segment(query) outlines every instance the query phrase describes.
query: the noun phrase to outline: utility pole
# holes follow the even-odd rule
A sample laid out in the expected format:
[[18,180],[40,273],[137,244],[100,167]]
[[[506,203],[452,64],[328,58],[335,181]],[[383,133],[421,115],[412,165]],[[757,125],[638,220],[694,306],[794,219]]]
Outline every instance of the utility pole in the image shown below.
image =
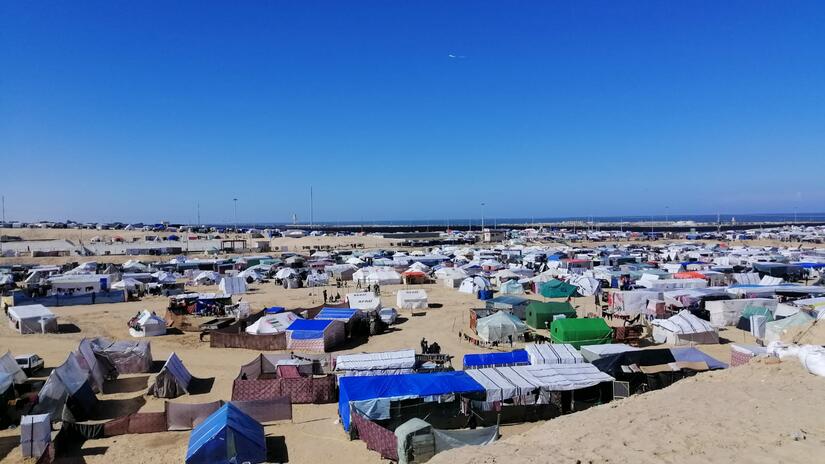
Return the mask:
[[2,222],[5,226],[6,219],[5,216],[5,196],[2,196]]
[[199,228],[201,223],[200,214],[200,205],[198,200],[197,205],[197,225]]
[[314,217],[313,188],[314,187],[310,186],[310,228],[312,228],[314,224]]
[[237,203],[238,199],[237,198],[233,198],[233,203],[234,221],[234,225],[235,233],[237,233],[237,226],[238,228],[237,219]]

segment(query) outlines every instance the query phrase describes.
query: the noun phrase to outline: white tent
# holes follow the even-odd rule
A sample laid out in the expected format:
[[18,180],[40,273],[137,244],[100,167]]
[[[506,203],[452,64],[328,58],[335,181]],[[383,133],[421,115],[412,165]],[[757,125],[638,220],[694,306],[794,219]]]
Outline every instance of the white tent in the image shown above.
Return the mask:
[[357,309],[366,312],[371,312],[379,310],[382,306],[380,298],[376,296],[374,292],[368,291],[370,292],[360,292],[348,293],[346,296],[346,300],[349,307],[353,309]]
[[486,278],[479,276],[475,276],[464,279],[459,287],[459,292],[465,293],[474,294],[481,290],[489,290],[491,287],[490,282]]
[[124,289],[129,290],[140,289],[144,287],[144,283],[137,280],[133,278],[128,277],[111,285],[111,288],[117,290],[122,290]]
[[345,355],[341,355],[336,358],[336,371],[339,377],[350,376],[392,375],[413,373],[416,365],[416,361],[415,350],[410,349],[396,351],[373,353],[368,353]]
[[6,352],[3,356],[0,357],[0,372],[3,372],[12,376],[13,382],[16,384],[23,384],[27,379],[27,377],[10,352]]
[[793,329],[809,325],[815,320],[814,318],[805,312],[798,312],[798,313],[786,318],[774,321],[768,322],[765,325],[765,335],[764,340],[765,344],[781,340],[793,330]]
[[287,279],[293,276],[295,276],[299,275],[299,272],[292,268],[282,268],[276,272],[275,277],[279,279]]
[[253,335],[269,335],[286,331],[286,328],[295,320],[300,318],[298,315],[292,312],[281,312],[283,313],[271,314],[266,314],[245,329],[247,333]]
[[366,263],[362,260],[354,256],[349,258],[344,262],[347,264],[355,266],[360,266]]
[[525,293],[522,284],[515,280],[508,280],[500,285],[499,289],[499,293],[505,295],[521,295]]
[[397,307],[400,309],[414,310],[415,309],[426,309],[428,306],[428,296],[425,290],[421,289],[411,289],[407,290],[399,290],[397,293]]
[[611,343],[609,344],[589,345],[581,346],[580,351],[585,360],[590,363],[604,356],[614,354],[630,351],[637,351],[641,349],[629,345],[618,343]]
[[477,320],[476,329],[478,335],[481,340],[489,343],[498,342],[507,342],[511,336],[514,340],[524,333],[528,330],[527,325],[515,316],[503,311],[499,311],[491,315]]
[[11,327],[22,334],[43,333],[58,333],[58,323],[57,318],[49,309],[44,306],[39,304],[34,305],[20,306],[13,306],[8,308],[8,315]]
[[360,269],[353,274],[353,280],[359,281],[370,285],[377,284],[381,285],[400,284],[402,281],[401,275],[391,267],[369,267]]
[[449,288],[456,288],[462,281],[468,277],[467,273],[463,270],[459,268],[449,267],[445,267],[435,271],[435,275],[436,279],[442,281],[444,285]]
[[530,343],[525,345],[531,365],[546,364],[572,364],[585,362],[581,354],[570,344],[542,344]]
[[130,327],[129,330],[131,336],[135,337],[158,336],[166,334],[166,321],[161,317],[145,309],[141,314],[137,321],[138,327]]
[[242,294],[247,292],[247,287],[246,282],[243,278],[235,276],[236,277],[225,277],[221,280],[219,285],[219,289],[222,293],[231,295],[234,294]]
[[656,343],[665,343],[673,345],[708,344],[715,344],[719,343],[719,338],[717,330],[707,321],[701,319],[693,315],[687,310],[683,310],[675,315],[667,319],[654,320],[650,323],[653,325],[653,338]]
[[571,275],[568,280],[568,283],[576,286],[579,295],[586,296],[592,296],[601,289],[599,280],[581,275]]
[[202,285],[210,285],[214,284],[218,282],[220,278],[220,274],[216,272],[212,271],[202,271],[195,276],[193,280],[195,284]]
[[306,281],[307,283],[307,287],[316,287],[325,286],[329,284],[329,275],[325,273],[311,272],[313,273],[308,274]]

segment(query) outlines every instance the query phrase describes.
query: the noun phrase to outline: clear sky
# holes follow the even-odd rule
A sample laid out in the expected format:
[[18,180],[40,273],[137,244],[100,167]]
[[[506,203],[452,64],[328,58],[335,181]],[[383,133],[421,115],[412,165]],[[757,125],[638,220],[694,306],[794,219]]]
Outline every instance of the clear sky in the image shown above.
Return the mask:
[[232,222],[232,198],[238,198],[238,221],[289,221],[293,212],[308,221],[310,184],[314,189],[315,220],[409,219],[477,217],[484,201],[487,216],[510,217],[679,213],[825,211],[825,1],[571,1],[567,2],[341,1],[157,2],[155,1],[0,1],[0,186],[10,220],[66,219],[112,221],[193,221],[198,200],[203,222]]

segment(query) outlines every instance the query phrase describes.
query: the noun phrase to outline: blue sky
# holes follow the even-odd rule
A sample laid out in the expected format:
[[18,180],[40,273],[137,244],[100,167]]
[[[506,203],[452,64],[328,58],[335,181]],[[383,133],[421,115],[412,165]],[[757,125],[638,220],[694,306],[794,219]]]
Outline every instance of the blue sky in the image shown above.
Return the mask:
[[487,2],[131,2],[6,2],[0,3],[0,168],[8,218],[147,221],[192,221],[199,200],[202,222],[232,222],[232,198],[238,198],[238,221],[288,221],[293,213],[308,220],[310,184],[314,188],[316,220],[408,219],[477,217],[483,200],[487,216],[507,217],[646,214],[679,213],[824,211],[825,205],[825,8],[824,2],[773,1]]

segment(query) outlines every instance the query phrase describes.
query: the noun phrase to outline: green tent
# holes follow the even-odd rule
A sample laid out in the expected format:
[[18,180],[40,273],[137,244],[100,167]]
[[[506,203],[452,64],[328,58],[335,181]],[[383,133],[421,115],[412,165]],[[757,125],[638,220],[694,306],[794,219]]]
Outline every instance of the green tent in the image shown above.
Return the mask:
[[577,287],[562,281],[554,279],[540,284],[539,289],[539,293],[546,298],[566,298],[570,297],[576,293]]
[[742,312],[740,317],[748,319],[752,316],[757,315],[766,316],[766,322],[773,321],[774,319],[773,314],[769,308],[764,307],[746,306]]
[[567,302],[542,302],[534,301],[526,307],[526,321],[529,326],[538,329],[546,329],[545,322],[549,323],[553,321],[554,316],[563,315],[567,318],[576,318],[576,310]]
[[550,329],[551,341],[554,343],[564,343],[573,345],[578,350],[581,346],[588,345],[607,344],[612,342],[612,330],[603,318],[582,318],[580,319],[560,319],[552,322]]

